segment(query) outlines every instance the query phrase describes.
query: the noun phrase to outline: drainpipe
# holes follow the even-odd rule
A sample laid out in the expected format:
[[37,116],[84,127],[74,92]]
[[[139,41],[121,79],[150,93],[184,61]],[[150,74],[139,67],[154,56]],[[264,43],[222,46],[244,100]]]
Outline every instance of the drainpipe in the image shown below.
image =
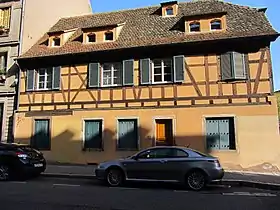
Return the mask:
[[[15,80],[16,83],[15,88],[15,92],[16,92],[14,100],[15,100],[14,104],[13,121],[13,131],[12,129],[13,136],[13,140],[12,140],[14,143],[14,136],[15,130],[16,124],[15,126],[16,120],[15,115],[19,108],[19,100],[20,92],[19,94],[20,88],[20,83],[21,79],[20,74],[21,76],[21,70],[17,61],[16,60],[16,65],[17,65],[19,70],[17,75],[14,76],[16,77]],[[20,0],[21,9],[20,22],[20,30],[19,39],[18,56],[22,55],[21,54],[22,49],[23,33],[23,26],[24,20],[23,22],[25,12],[25,8],[26,0]]]

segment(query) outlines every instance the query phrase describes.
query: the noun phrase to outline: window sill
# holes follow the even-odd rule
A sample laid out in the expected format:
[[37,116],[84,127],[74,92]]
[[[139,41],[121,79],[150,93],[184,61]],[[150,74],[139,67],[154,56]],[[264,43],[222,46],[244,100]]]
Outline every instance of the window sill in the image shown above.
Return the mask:
[[236,153],[239,152],[235,149],[227,150],[209,150],[208,148],[209,153],[217,153],[215,154],[220,153]]
[[105,150],[102,148],[83,148],[82,151],[85,152],[102,152]]
[[248,81],[247,77],[246,79],[237,79],[223,80],[219,80],[218,83],[225,83],[223,84],[230,83],[243,83],[247,81]]
[[60,91],[60,89],[38,89],[40,90],[36,89],[38,90],[26,90],[26,92],[47,92],[56,91]]

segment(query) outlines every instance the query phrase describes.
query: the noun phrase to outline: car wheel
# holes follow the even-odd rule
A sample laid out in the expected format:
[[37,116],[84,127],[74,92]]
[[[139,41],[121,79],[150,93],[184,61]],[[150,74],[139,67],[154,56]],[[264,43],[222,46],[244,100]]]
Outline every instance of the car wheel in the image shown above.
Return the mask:
[[198,191],[204,188],[206,184],[206,178],[204,173],[198,170],[197,170],[190,172],[186,177],[186,183],[188,187],[192,190]]
[[112,168],[113,169],[109,169],[106,175],[106,180],[108,185],[113,187],[117,187],[122,185],[124,181],[124,177],[123,173],[120,169]]
[[10,176],[10,172],[9,167],[3,165],[1,166],[0,167],[0,181],[5,181],[9,180]]

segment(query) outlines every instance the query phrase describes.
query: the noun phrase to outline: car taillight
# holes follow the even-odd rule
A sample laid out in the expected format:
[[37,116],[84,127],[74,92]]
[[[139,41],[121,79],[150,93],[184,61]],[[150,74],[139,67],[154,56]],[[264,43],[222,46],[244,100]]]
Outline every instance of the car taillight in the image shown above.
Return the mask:
[[210,162],[214,163],[216,167],[221,167],[219,160],[211,160],[207,161]]
[[19,152],[17,152],[16,155],[20,158],[26,159],[28,156],[29,155]]

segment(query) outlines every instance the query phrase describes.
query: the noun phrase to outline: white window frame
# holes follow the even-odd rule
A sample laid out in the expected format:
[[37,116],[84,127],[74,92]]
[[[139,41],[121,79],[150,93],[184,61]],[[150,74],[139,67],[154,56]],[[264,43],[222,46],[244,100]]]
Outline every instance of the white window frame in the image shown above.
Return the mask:
[[[215,20],[211,20],[210,23],[210,31],[221,31],[222,29],[222,20],[218,19],[213,19]],[[220,21],[220,24],[221,28],[219,29],[212,29],[212,23],[214,22],[218,22],[216,21]]]
[[[96,43],[97,39],[96,41],[96,34],[94,33],[90,33],[86,35],[87,44],[88,43]],[[93,36],[94,34],[95,38],[95,41],[94,42],[90,42],[89,40],[89,36]]]
[[[103,87],[107,87],[118,86],[122,84],[114,84],[114,80],[115,76],[114,77],[114,72],[116,72],[115,67],[114,69],[114,64],[116,63],[103,63],[101,66],[101,73],[102,71],[101,78],[101,86]],[[104,64],[109,64],[111,67],[111,71],[110,69],[111,75],[111,83],[108,85],[104,85],[104,80],[103,82],[104,76]],[[122,66],[120,62],[120,71],[122,71]]]
[[[52,89],[52,87],[48,88],[47,89],[47,84],[48,80],[47,82],[48,75],[47,71],[52,69],[45,68],[41,68],[43,69],[38,69],[37,72],[37,90],[48,90]],[[43,71],[44,69],[44,88],[39,88],[39,84],[40,80],[39,82],[40,75],[40,71]],[[53,74],[51,78],[53,81]],[[52,80],[51,83],[53,82]]]
[[[104,34],[104,41],[106,42],[110,42],[114,41],[114,32],[112,31],[106,31]],[[113,37],[113,39],[111,40],[106,40],[106,34],[109,34],[107,33],[111,33]]]
[[[61,37],[54,37],[52,40],[52,47],[60,47],[61,45]],[[60,45],[55,45],[55,39],[59,39],[60,41]]]
[[[170,57],[171,64],[171,81],[164,81],[164,77],[166,74],[164,71],[164,67],[167,67],[164,64],[164,60],[168,60],[170,58],[165,58],[161,59],[153,59],[151,62],[152,66],[151,64],[152,69],[151,67],[152,73],[152,84],[156,84],[171,83],[173,78],[172,77],[173,77],[172,73],[174,70],[173,60]],[[161,81],[159,82],[155,82],[154,79],[155,74],[154,71],[154,60],[160,60],[161,62]]]
[[[191,33],[197,33],[201,32],[201,27],[201,23],[198,21],[193,21],[188,24],[190,34]],[[198,23],[199,24],[199,28],[200,30],[198,31],[191,31],[191,24],[195,24],[193,23]]]
[[[174,16],[174,12],[174,8],[172,7],[169,7],[165,8],[165,15],[167,16]],[[168,14],[167,11],[168,10],[172,10],[172,12],[173,14],[171,15]]]

